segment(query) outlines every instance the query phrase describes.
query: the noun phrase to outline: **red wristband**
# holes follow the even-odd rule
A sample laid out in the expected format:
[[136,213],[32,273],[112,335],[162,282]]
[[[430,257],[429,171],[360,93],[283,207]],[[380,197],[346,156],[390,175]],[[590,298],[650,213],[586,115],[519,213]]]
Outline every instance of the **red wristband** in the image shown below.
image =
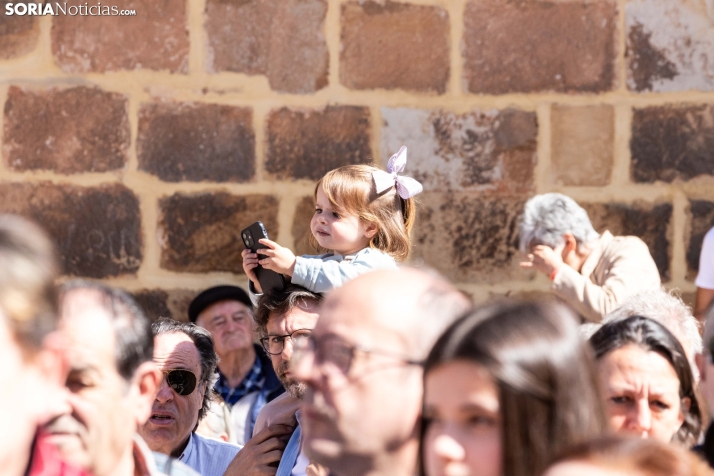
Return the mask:
[[555,268],[550,275],[550,279],[552,282],[555,278],[559,270],[559,268]]

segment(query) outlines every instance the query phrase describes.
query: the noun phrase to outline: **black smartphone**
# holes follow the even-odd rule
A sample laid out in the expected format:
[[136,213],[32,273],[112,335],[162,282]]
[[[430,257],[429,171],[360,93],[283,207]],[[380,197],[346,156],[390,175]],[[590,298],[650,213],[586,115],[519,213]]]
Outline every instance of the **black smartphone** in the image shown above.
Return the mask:
[[[250,252],[256,253],[258,249],[263,249],[268,247],[258,242],[261,239],[268,239],[268,235],[262,222],[258,221],[241,231],[241,236],[246,249],[252,250]],[[270,290],[281,291],[285,288],[285,282],[282,275],[274,271],[264,268],[259,265],[254,270],[264,294]]]

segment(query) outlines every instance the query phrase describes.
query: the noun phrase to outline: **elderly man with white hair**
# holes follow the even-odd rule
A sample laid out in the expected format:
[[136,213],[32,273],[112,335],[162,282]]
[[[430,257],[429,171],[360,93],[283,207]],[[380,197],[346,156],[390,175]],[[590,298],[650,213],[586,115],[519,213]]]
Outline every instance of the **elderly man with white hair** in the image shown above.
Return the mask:
[[550,278],[554,294],[575,309],[585,320],[599,322],[630,296],[642,291],[660,288],[661,282],[658,270],[646,244],[641,239],[631,236],[615,237],[608,230],[599,235],[594,229],[585,210],[569,197],[554,192],[533,197],[526,204],[520,227],[520,248],[528,257],[528,261],[520,263],[523,268],[535,268]]

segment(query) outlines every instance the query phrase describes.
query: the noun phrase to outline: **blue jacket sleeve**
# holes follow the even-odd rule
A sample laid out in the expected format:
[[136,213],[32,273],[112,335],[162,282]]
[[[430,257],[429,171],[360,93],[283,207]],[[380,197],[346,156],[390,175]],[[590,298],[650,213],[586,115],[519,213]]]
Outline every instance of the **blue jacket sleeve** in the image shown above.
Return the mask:
[[375,269],[397,269],[397,264],[391,256],[376,250],[367,249],[358,253],[353,260],[324,260],[319,258],[305,257],[297,257],[291,283],[302,286],[316,293],[322,293],[341,286],[346,282],[360,275]]

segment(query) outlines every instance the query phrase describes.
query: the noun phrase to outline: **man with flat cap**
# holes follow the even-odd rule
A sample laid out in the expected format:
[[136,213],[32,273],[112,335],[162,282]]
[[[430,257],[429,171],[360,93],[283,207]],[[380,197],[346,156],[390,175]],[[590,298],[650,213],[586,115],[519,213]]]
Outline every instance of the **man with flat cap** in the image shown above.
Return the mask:
[[284,392],[284,388],[275,374],[271,361],[260,346],[254,343],[252,305],[248,294],[238,286],[223,285],[210,288],[200,293],[191,303],[188,310],[190,320],[210,332],[214,340],[215,350],[219,357],[218,370],[219,377],[213,389],[222,399],[230,409],[231,427],[231,441],[243,446],[251,438],[257,415],[264,405]]

